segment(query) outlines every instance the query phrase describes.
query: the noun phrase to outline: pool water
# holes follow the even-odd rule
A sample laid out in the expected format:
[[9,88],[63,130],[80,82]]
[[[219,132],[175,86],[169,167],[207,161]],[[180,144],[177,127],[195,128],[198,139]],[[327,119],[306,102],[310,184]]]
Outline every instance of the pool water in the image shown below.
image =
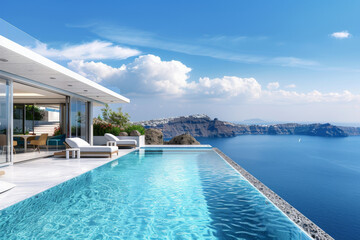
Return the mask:
[[10,207],[0,212],[0,239],[310,239],[307,235],[302,231],[218,155],[212,149],[188,149],[182,150],[164,149],[162,150],[138,150],[87,173]]

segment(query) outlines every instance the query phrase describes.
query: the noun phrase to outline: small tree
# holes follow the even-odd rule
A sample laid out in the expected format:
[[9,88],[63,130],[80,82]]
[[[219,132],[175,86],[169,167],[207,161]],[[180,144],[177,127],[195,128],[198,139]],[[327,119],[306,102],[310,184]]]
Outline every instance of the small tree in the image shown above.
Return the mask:
[[102,115],[102,119],[105,121],[110,122],[110,114],[112,111],[107,103],[106,105],[105,103],[105,108],[103,108],[101,109]]
[[112,124],[118,125],[122,127],[126,127],[129,125],[130,117],[128,113],[124,113],[122,112],[122,108],[118,108],[118,112],[114,112],[114,111],[110,109],[110,108],[107,104],[104,106],[106,107],[101,109],[102,114],[102,118],[103,120]]
[[122,127],[125,127],[129,125],[130,117],[128,113],[123,113],[121,108],[119,106],[118,111],[118,112],[111,111],[110,114],[110,123],[118,125]]

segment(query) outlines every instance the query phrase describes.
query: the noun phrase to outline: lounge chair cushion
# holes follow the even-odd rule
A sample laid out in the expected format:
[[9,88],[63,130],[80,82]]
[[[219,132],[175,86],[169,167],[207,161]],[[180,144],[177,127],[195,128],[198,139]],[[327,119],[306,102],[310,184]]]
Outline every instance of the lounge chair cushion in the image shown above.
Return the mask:
[[90,146],[86,147],[79,147],[81,152],[95,152],[93,153],[99,152],[110,153],[118,151],[118,147],[116,146]]
[[131,140],[132,139],[128,140],[117,140],[116,143],[118,145],[137,145],[137,141],[135,140]]
[[107,133],[104,135],[107,141],[118,141],[119,139],[115,136],[113,134]]
[[64,141],[72,148],[79,148],[81,152],[99,152],[110,153],[118,151],[118,147],[116,146],[92,146],[84,140],[80,138],[68,138]]
[[65,142],[72,148],[90,147],[92,146],[87,142],[84,140],[80,138],[66,138]]
[[112,134],[108,133],[107,133],[104,135],[107,141],[114,141],[118,144],[116,145],[137,145],[137,141],[136,140],[128,139],[124,140],[120,139]]

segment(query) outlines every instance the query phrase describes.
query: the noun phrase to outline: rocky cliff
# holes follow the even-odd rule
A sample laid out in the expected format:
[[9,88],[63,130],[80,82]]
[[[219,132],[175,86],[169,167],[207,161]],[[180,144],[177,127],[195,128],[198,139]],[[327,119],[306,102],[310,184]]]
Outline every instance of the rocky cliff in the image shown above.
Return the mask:
[[350,136],[360,136],[360,127],[350,127],[340,126],[338,127],[344,131],[344,132]]
[[218,118],[212,119],[205,115],[193,115],[189,116],[139,122],[135,123],[142,125],[146,128],[156,128],[162,130],[165,138],[170,138],[185,133],[189,133],[195,137],[231,137],[239,135],[305,135],[312,136],[335,137],[345,137],[351,135],[360,135],[360,128],[342,127],[335,126],[328,123],[324,124],[314,123],[316,124],[302,124],[292,123],[268,125],[248,125],[236,124],[216,119]]
[[216,119],[212,119],[205,115],[194,115],[188,116],[174,118],[154,120],[135,123],[142,125],[146,128],[154,128],[161,129],[164,135],[164,138],[169,138],[186,133],[190,133],[193,137],[230,137],[235,136],[238,128],[236,124],[228,123],[230,122],[220,121]]

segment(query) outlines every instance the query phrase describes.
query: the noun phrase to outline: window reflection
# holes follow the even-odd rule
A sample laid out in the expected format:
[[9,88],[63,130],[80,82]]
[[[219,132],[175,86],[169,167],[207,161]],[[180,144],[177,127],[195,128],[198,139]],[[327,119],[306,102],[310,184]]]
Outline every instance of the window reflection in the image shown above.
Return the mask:
[[72,98],[71,103],[71,136],[74,137],[78,137],[87,140],[86,131],[86,122],[87,118],[86,109],[86,102],[75,98]]
[[6,84],[6,81],[2,80],[0,80],[0,153],[0,164],[2,164],[8,162],[10,157],[9,155],[10,153],[10,145],[9,126],[10,116],[9,111],[10,113],[9,105],[10,97],[10,89],[9,85]]

